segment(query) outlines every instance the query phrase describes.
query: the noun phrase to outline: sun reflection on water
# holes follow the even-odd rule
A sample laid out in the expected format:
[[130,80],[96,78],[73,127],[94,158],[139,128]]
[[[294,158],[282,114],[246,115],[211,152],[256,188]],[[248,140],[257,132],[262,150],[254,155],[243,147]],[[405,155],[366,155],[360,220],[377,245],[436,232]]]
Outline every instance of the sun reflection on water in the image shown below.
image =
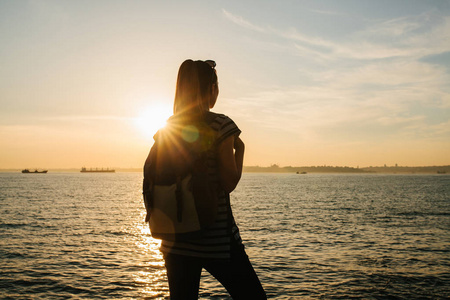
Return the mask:
[[[140,287],[140,293],[144,299],[163,299],[168,296],[168,289],[166,271],[162,254],[159,249],[162,242],[152,237],[147,223],[140,221],[134,223],[134,232],[136,237],[135,244],[136,248],[141,254],[141,260],[139,264],[139,270],[133,275],[133,279],[136,285]],[[141,212],[141,216],[140,220],[143,220],[145,212]]]

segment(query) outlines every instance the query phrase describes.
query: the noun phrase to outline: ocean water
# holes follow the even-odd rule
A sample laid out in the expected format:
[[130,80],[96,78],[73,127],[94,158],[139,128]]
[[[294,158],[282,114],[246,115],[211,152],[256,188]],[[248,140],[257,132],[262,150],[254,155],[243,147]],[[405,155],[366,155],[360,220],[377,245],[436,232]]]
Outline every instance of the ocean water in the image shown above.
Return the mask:
[[[347,175],[245,174],[236,191],[232,193],[232,207],[250,258],[270,299],[450,299],[450,175]],[[0,299],[168,299],[168,288],[163,260],[158,248],[160,242],[151,237],[147,225],[143,222],[145,214],[141,196],[141,173],[96,174],[64,173],[32,174],[0,173]],[[223,287],[204,271],[201,283],[200,299],[230,299]]]

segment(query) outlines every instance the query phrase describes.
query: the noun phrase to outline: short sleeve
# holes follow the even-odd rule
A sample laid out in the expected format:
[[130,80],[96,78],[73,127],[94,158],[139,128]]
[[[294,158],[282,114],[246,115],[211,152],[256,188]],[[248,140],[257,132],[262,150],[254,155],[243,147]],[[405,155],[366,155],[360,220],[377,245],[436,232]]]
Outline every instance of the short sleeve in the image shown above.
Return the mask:
[[241,132],[241,131],[232,119],[224,115],[222,115],[219,119],[220,124],[217,139],[217,144],[219,144],[229,137],[232,136],[239,136]]

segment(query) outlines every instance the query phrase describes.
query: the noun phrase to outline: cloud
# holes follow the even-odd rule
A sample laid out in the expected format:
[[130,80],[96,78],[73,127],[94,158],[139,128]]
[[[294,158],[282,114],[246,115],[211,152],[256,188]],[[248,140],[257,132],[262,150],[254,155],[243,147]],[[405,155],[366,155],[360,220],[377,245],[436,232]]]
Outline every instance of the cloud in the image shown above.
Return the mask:
[[312,36],[299,31],[294,27],[285,30],[277,29],[272,26],[265,28],[256,25],[242,17],[223,10],[224,15],[232,22],[246,29],[272,35],[296,42],[295,46],[302,54],[309,54],[319,61],[327,60],[348,59],[367,60],[403,57],[412,57],[417,59],[424,56],[442,53],[450,50],[450,17],[430,13],[387,20],[377,20],[368,22],[368,26],[354,33],[345,39],[334,41],[317,36]]
[[[450,138],[449,120],[443,117],[435,118],[433,111],[439,110],[449,112],[450,104],[450,75],[445,66],[425,62],[421,57],[450,51],[450,17],[428,14],[404,17],[388,20],[371,20],[366,23],[366,27],[345,36],[336,37],[332,40],[319,35],[310,35],[294,27],[284,30],[277,29],[270,25],[264,29],[255,25],[241,17],[234,16],[237,24],[248,29],[265,33],[268,39],[275,38],[281,44],[280,38],[291,43],[297,55],[290,58],[292,66],[298,65],[303,75],[308,78],[307,84],[301,81],[290,86],[285,85],[261,87],[250,96],[226,100],[231,107],[240,106],[239,110],[232,110],[237,117],[252,123],[258,128],[280,132],[287,132],[300,139],[311,139],[315,142],[324,142],[341,138],[347,142],[358,142],[362,139],[384,142],[391,140],[425,141],[429,140],[442,141]],[[426,107],[427,111],[422,111],[420,107]]]
[[420,28],[424,25],[423,18],[419,16],[414,16],[410,17],[403,17],[389,20],[385,21],[377,22],[374,25],[363,31],[362,31],[364,35],[370,34],[371,36],[392,37],[400,37],[405,35]]
[[224,9],[222,11],[226,18],[237,25],[250,30],[260,32],[266,32],[266,30],[264,28],[257,26],[246,20],[240,16],[235,15],[231,13]]
[[313,9],[310,9],[311,12],[324,15],[343,15],[343,13],[334,11],[329,11]]
[[355,45],[359,41],[364,41],[378,52],[382,49],[385,49],[387,53],[393,53],[393,56],[399,56],[417,58],[424,56],[445,52],[450,50],[450,43],[448,42],[450,37],[450,17],[427,13],[416,16],[411,16],[390,20],[375,22],[370,26],[354,34],[352,38],[354,42],[350,45]]
[[443,126],[438,124],[446,121],[437,121],[431,112],[423,112],[417,108],[422,106],[439,110],[448,110],[450,91],[442,88],[450,78],[442,68],[418,62],[384,62],[384,63],[364,65],[346,72],[335,69],[316,74],[315,84],[262,89],[251,96],[225,100],[232,107],[241,107],[233,111],[240,119],[244,119],[265,130],[287,131],[297,136],[313,136],[317,139],[327,140],[339,135],[367,130],[373,138],[384,139],[397,134],[399,139],[406,138],[423,138],[433,136],[441,139],[450,133],[442,130]]
[[71,115],[67,116],[59,116],[49,117],[45,118],[45,120],[58,121],[66,121],[70,122],[77,121],[127,121],[132,120],[132,118],[120,116],[110,115]]

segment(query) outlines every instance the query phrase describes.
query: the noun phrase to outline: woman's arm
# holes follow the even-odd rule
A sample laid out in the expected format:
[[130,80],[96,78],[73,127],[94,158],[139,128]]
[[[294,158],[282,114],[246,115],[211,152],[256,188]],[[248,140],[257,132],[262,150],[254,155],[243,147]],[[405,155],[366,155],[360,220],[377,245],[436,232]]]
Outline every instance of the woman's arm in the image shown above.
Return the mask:
[[226,139],[219,145],[218,154],[219,172],[220,180],[222,187],[225,191],[229,193],[233,191],[236,187],[241,177],[242,171],[245,146],[241,139],[237,136],[231,136]]

